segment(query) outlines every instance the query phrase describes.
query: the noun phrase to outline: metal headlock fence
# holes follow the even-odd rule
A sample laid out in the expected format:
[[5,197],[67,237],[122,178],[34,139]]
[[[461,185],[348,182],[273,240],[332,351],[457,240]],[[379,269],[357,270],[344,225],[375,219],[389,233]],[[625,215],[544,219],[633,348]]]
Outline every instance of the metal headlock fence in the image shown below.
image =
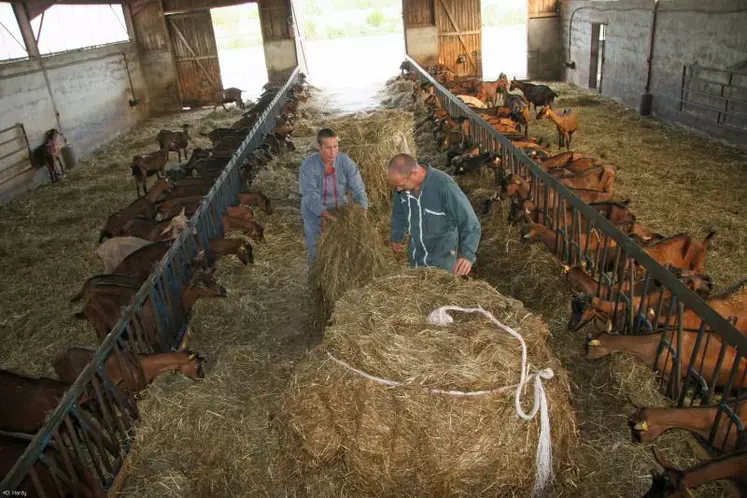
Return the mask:
[[609,347],[630,352],[641,358],[666,378],[665,392],[679,406],[717,406],[708,439],[700,441],[711,451],[717,454],[729,438],[731,445],[745,446],[745,419],[740,419],[738,413],[747,409],[746,381],[747,371],[747,338],[735,326],[733,317],[724,317],[712,309],[709,303],[689,288],[596,210],[582,201],[570,190],[545,172],[521,150],[437,81],[411,58],[404,57],[420,81],[432,84],[442,107],[453,117],[467,117],[470,123],[471,142],[483,150],[499,153],[502,166],[530,181],[531,198],[537,206],[539,222],[553,231],[555,239],[555,256],[566,265],[584,265],[588,273],[598,281],[596,296],[607,307],[614,334],[599,338],[614,341]]
[[[92,484],[107,489],[112,485],[132,444],[138,411],[134,393],[129,391],[126,382],[120,390],[114,383],[104,366],[111,357],[121,367],[125,361],[134,366],[137,354],[172,350],[178,347],[186,332],[189,317],[182,304],[183,289],[191,277],[189,264],[201,249],[207,250],[210,239],[224,237],[222,216],[228,206],[237,203],[240,186],[240,166],[251,152],[261,145],[267,133],[272,130],[291,89],[298,82],[300,71],[296,68],[259,117],[244,141],[234,154],[190,220],[187,227],[174,242],[126,308],[109,334],[103,339],[92,360],[76,379],[46,423],[35,435],[26,437],[31,441],[0,484],[0,491],[9,493],[30,482],[38,496],[46,497],[40,475],[49,483],[50,475],[59,496],[77,495],[81,487]],[[157,332],[152,331],[154,320]]]

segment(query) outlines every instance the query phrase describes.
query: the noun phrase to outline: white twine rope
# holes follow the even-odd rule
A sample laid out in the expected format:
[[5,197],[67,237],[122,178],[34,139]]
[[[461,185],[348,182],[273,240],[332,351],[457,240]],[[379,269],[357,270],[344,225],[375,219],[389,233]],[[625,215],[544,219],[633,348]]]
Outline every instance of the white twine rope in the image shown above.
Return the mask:
[[[480,308],[463,308],[455,306],[445,306],[432,311],[428,317],[430,323],[438,325],[449,325],[455,321],[446,311],[458,311],[468,313],[481,313],[497,326],[503,329],[519,341],[522,348],[522,361],[520,383],[491,390],[471,391],[460,391],[425,388],[428,393],[461,397],[469,397],[498,394],[516,388],[515,395],[515,406],[517,414],[524,420],[532,420],[540,411],[540,435],[536,455],[536,472],[532,496],[539,496],[554,479],[554,474],[552,466],[552,454],[549,413],[547,400],[544,388],[542,384],[542,379],[549,380],[555,375],[551,369],[546,369],[527,375],[527,348],[522,336],[514,330],[498,321],[490,312]],[[413,387],[403,383],[374,376],[355,368],[327,352],[330,359],[347,369],[369,380],[391,387]],[[521,405],[521,394],[523,389],[533,378],[535,383],[534,396],[534,405],[529,414],[525,413]]]

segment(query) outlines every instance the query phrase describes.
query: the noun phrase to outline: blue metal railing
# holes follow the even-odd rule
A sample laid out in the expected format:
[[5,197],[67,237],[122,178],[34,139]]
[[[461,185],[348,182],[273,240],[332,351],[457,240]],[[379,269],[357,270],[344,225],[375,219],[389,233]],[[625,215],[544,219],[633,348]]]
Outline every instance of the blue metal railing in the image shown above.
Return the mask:
[[[189,264],[201,249],[207,250],[210,239],[224,237],[222,216],[228,206],[237,204],[240,185],[240,166],[251,152],[262,144],[265,136],[273,129],[292,88],[298,81],[300,70],[296,68],[255,123],[250,132],[231,158],[190,220],[187,229],[180,234],[126,308],[108,335],[103,339],[92,360],[78,376],[44,426],[31,439],[26,449],[0,483],[0,492],[16,490],[28,477],[38,496],[46,496],[39,481],[39,469],[43,467],[51,474],[60,496],[81,485],[81,475],[96,476],[104,489],[112,485],[132,444],[134,423],[138,416],[134,394],[124,387],[122,392],[109,377],[104,366],[112,355],[115,362],[134,364],[137,354],[149,353],[156,349],[168,351],[177,347],[183,339],[189,318],[183,307],[182,298],[183,285],[191,278]],[[155,318],[157,337],[147,337],[150,328],[147,320],[149,316]],[[151,314],[146,316],[143,311],[145,307],[150,307]]]

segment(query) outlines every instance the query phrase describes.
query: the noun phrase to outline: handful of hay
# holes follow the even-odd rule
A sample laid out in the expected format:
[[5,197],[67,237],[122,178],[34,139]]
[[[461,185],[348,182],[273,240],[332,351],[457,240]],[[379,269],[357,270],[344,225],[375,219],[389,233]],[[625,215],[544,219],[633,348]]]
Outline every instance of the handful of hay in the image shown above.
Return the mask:
[[386,248],[369,214],[364,214],[359,205],[352,205],[333,211],[338,221],[331,222],[325,219],[325,229],[317,244],[317,257],[312,272],[313,283],[321,290],[324,300],[328,303],[335,303],[347,290],[364,286],[375,278],[384,275],[388,265]]
[[333,128],[340,135],[340,148],[354,160],[358,166],[364,181],[369,202],[373,204],[390,201],[392,189],[387,180],[387,163],[395,154],[415,150],[412,132],[413,128],[413,120],[412,113],[398,110],[381,110],[360,118],[351,116],[330,121],[327,125]]
[[[515,405],[516,386],[520,382],[522,354],[520,343],[481,315],[450,312],[456,322],[447,326],[428,323],[429,313],[442,306],[482,307],[523,336],[527,349],[530,374],[546,368],[554,370],[554,378],[545,381],[544,388],[548,400],[554,474],[571,465],[576,443],[574,415],[569,403],[569,388],[566,374],[546,344],[547,324],[528,313],[518,301],[504,297],[484,282],[459,280],[441,269],[410,269],[399,275],[376,280],[364,288],[351,291],[336,303],[331,326],[326,330],[323,345],[298,367],[279,416],[284,453],[310,495],[323,489],[345,489],[348,494],[368,496],[530,496],[535,480],[535,460],[540,429],[540,415],[529,421],[518,418]],[[480,396],[453,396],[429,392],[433,389],[467,391],[505,389],[499,392]],[[533,410],[532,381],[524,391],[521,405],[525,414]],[[396,387],[384,384],[383,379],[402,384]]]

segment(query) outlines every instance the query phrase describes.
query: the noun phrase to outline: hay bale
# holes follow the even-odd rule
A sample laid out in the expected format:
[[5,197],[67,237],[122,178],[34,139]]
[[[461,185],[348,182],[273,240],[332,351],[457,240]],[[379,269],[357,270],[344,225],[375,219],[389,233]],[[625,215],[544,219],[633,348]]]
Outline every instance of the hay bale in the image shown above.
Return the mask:
[[321,291],[322,296],[327,303],[333,304],[348,290],[364,286],[375,278],[385,275],[391,267],[394,258],[388,250],[374,222],[373,217],[363,213],[359,205],[352,205],[333,211],[338,220],[334,222],[325,221],[325,230],[317,243],[317,259],[312,269],[312,281]]
[[[429,394],[424,388],[472,391],[516,385],[520,380],[521,349],[517,341],[481,316],[453,313],[455,324],[448,326],[429,325],[426,317],[439,306],[483,307],[503,323],[517,330],[526,342],[531,372],[552,367],[555,377],[544,383],[549,402],[554,470],[558,477],[572,464],[576,439],[574,413],[570,406],[568,377],[547,346],[548,325],[526,311],[520,302],[503,296],[484,282],[457,279],[440,269],[410,269],[399,275],[377,280],[366,287],[348,293],[336,303],[331,325],[325,332],[324,343],[298,366],[278,418],[283,449],[289,466],[302,478],[300,484],[311,494],[330,483],[352,495],[419,496],[529,496],[534,483],[535,458],[540,425],[539,416],[527,423],[515,414],[514,389],[488,396],[462,397]],[[371,375],[404,383],[405,387],[391,388],[365,378],[335,362],[327,353]],[[526,413],[531,409],[533,388],[529,386],[522,404]]]
[[387,164],[390,158],[396,154],[415,150],[412,132],[413,118],[411,113],[399,110],[385,110],[372,113],[363,118],[348,116],[331,120],[324,125],[335,129],[340,138],[340,148],[354,160],[359,168],[365,184],[369,202],[373,204],[391,201],[391,188],[387,180]]

